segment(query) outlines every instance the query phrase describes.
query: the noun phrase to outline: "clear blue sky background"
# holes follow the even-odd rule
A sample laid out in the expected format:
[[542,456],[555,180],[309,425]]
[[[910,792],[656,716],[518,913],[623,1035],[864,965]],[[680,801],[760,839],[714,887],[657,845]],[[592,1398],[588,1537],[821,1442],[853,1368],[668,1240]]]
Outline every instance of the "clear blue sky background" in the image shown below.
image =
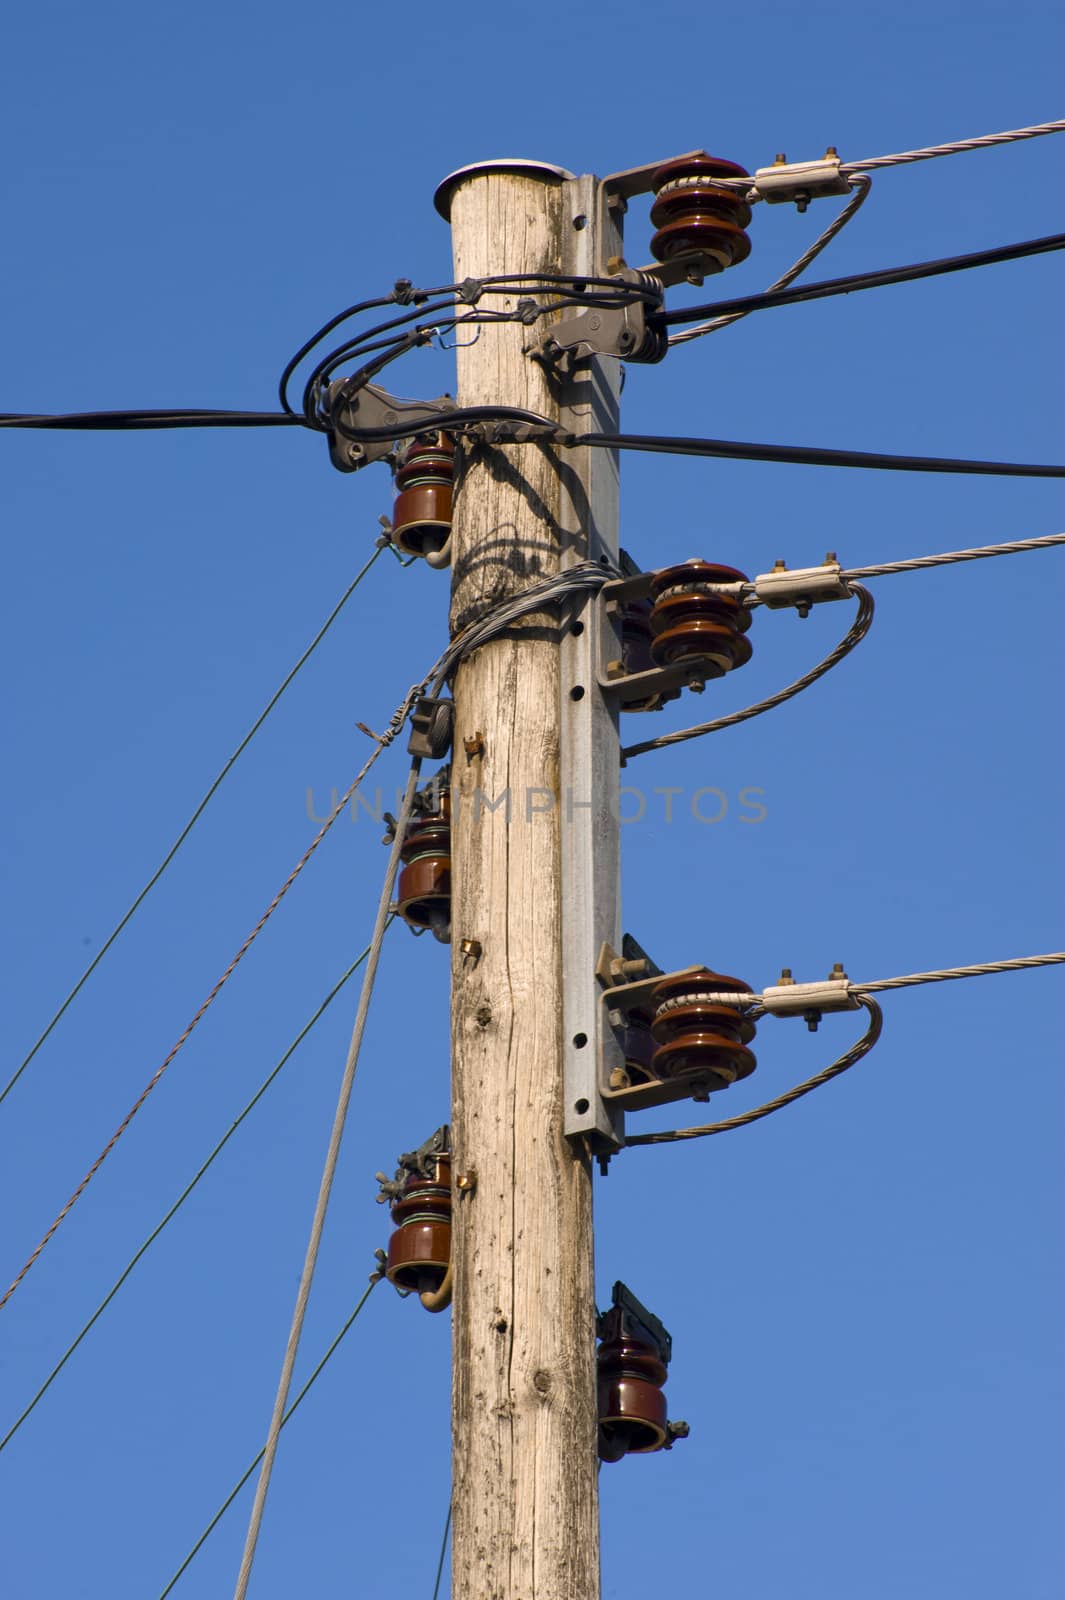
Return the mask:
[[[445,172],[478,158],[523,155],[601,173],[699,146],[753,166],[837,146],[854,159],[1060,116],[1061,26],[1050,4],[748,5],[341,9],[190,3],[172,10],[105,3],[20,10],[5,35],[3,408],[33,410],[175,405],[269,407],[282,361],[331,312],[394,281],[447,282],[450,238],[430,199]],[[693,1426],[685,1446],[602,1472],[604,1596],[710,1592],[734,1600],[1048,1600],[1060,1591],[1060,977],[1044,971],[890,995],[883,1044],[856,1072],[765,1124],[702,1145],[631,1151],[596,1189],[600,1303],[622,1275],[674,1331],[669,1404]],[[15,1064],[370,549],[392,491],[384,468],[342,479],[317,436],[293,432],[2,436],[5,558],[5,1058]],[[1059,936],[1061,557],[1050,552],[878,582],[875,630],[856,656],[801,700],[737,730],[639,763],[631,783],[722,788],[728,815],[711,826],[653,796],[624,839],[625,923],[666,967],[702,960],[761,986],[787,964],[812,979],[841,959],[856,979],[1055,949]],[[356,995],[333,1007],[0,1459],[4,1589],[10,1600],[151,1600],[262,1442]],[[344,786],[368,749],[355,720],[379,726],[445,640],[447,578],[384,559],[236,771],[170,873],[0,1111],[0,1235],[5,1283],[48,1224],[313,834],[305,796]],[[1060,460],[1060,260],[1055,257],[764,315],[628,375],[626,428],[874,449]],[[334,834],[0,1320],[4,1426],[367,936],[385,854],[365,814]],[[448,1326],[381,1288],[283,1440],[252,1589],[256,1597],[429,1595],[448,1494]],[[837,551],[855,565],[1060,529],[1054,484],[632,457],[623,460],[623,543],[647,566],[701,555],[756,571]],[[372,1178],[447,1116],[447,953],[397,928],[389,938],[300,1360],[305,1373],[348,1313],[388,1232]],[[814,273],[831,275],[990,246],[1061,229],[1063,141],[1047,140],[881,174],[862,214]],[[739,676],[655,720],[656,730],[760,698],[817,660],[846,624],[842,608],[756,618],[754,663]],[[855,1035],[846,1017],[810,1037],[800,1024],[763,1023],[757,1077],[718,1104],[735,1112],[815,1071]],[[759,207],[752,256],[720,292],[757,291],[789,263],[833,214]],[[230,1592],[248,1512],[247,1491],[175,1591],[190,1598]],[[401,393],[448,388],[450,357],[418,353],[394,372]],[[744,823],[738,793],[764,789],[765,821]],[[645,259],[646,217],[633,206],[630,255]],[[380,765],[386,788],[402,776],[399,751]]]

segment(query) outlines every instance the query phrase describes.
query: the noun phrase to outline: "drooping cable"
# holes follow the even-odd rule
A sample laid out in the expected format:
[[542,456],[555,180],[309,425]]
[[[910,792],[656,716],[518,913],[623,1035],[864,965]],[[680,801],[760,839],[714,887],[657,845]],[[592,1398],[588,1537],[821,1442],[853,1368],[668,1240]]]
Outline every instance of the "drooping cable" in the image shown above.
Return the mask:
[[151,891],[166,871],[226,777],[324,638],[357,588],[386,546],[380,544],[359,571],[307,647],[287,674],[217,774],[157,867],[140,890],[53,1015],[0,1093],[1,1105],[85,984]]
[[239,1128],[281,1072],[293,1055],[369,953],[368,945],[335,984],[213,1148],[173,1203],[135,1252],[98,1305],[62,1354],[23,1410],[0,1441],[0,1452],[6,1447],[30,1415],[146,1253],[181,1208]]
[[357,1067],[384,936],[389,919],[393,885],[414,803],[421,760],[417,755],[412,760],[403,800],[399,811],[372,934],[354,1025],[342,1076],[307,1247],[261,1465],[233,1599],[245,1600],[265,1505],[313,1280]]
[[831,670],[855,648],[867,634],[873,622],[875,608],[872,594],[856,582],[850,588],[859,601],[856,615],[845,637],[818,665],[785,688],[747,708],[707,722],[656,737],[622,749],[621,756],[623,761],[647,752],[687,741],[751,719],[795,697]]
[[[764,293],[771,294],[790,286],[844,229],[864,203],[871,189],[871,180],[862,174],[850,180],[854,192],[840,212],[790,268],[772,283]],[[671,335],[667,341],[670,347],[691,341],[742,320],[747,312],[733,312]]]
[[0,1300],[0,1309],[8,1302],[101,1167],[176,1057],[341,814],[371,768],[401,729],[422,686],[418,684],[395,714],[385,734],[379,736],[375,749],[324,821],[319,831],[286,879],[211,990],[44,1235]]
[[[166,1600],[199,1551],[263,1459],[262,1449],[251,1462],[159,1595],[159,1600]],[[286,1411],[281,1426],[286,1426],[334,1354],[355,1321],[376,1285],[382,1279],[374,1272],[366,1289],[350,1315],[330,1344]]]
[[709,316],[747,315],[753,312],[958,272],[1065,249],[1065,233],[1044,237],[947,258],[857,274],[715,302],[655,314],[653,320],[657,326],[675,326]]
[[855,988],[855,997],[869,1013],[869,1023],[862,1037],[823,1071],[773,1099],[749,1111],[719,1122],[690,1128],[626,1137],[625,1147],[679,1142],[685,1140],[711,1136],[751,1124],[790,1104],[840,1075],[866,1056],[878,1041],[882,1030],[883,1015],[877,1002]]

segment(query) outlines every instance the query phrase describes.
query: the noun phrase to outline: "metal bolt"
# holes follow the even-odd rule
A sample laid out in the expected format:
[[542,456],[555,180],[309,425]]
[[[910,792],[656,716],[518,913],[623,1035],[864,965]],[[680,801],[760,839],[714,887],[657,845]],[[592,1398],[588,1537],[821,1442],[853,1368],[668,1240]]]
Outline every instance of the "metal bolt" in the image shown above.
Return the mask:
[[782,985],[793,984],[794,980],[791,967],[783,967],[781,973],[779,983]]
[[773,571],[782,571],[787,570],[787,566],[786,561],[782,558],[777,558],[774,563]]
[[361,460],[364,454],[363,448],[359,445],[353,443],[348,446],[346,454],[349,461],[354,462]]
[[478,731],[463,740],[464,749],[468,759],[484,754],[485,746],[483,733]]
[[783,165],[787,164],[787,156],[783,153],[777,153],[774,160],[774,165]]
[[598,330],[601,326],[601,318],[596,314],[592,314],[589,318],[588,326],[593,330]]
[[830,145],[826,148],[825,159],[838,159],[838,149],[834,145]]
[[477,1175],[475,1169],[470,1169],[468,1172],[456,1175],[455,1186],[462,1193],[471,1193],[475,1190],[477,1182]]
[[838,564],[838,557],[836,551],[827,551],[825,557],[824,564]]
[[480,941],[472,938],[465,938],[460,941],[460,951],[464,959],[478,960],[482,953],[482,945]]
[[397,414],[393,411],[387,411],[384,416],[384,421],[386,425],[392,425],[396,423],[398,419]]

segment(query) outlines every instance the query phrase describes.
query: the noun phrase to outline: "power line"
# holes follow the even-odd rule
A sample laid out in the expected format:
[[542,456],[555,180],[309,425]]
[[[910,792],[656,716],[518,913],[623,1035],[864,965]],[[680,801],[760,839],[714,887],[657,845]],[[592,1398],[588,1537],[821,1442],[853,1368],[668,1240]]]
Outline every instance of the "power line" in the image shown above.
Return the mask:
[[853,578],[868,578],[920,570],[950,564],[1013,554],[1065,544],[1065,532],[1015,541],[965,549],[870,566],[848,569],[839,575],[845,582]]
[[219,1140],[175,1201],[137,1249],[108,1291],[0,1442],[0,1452],[4,1449],[30,1415],[150,1247],[181,1208],[234,1134],[269,1088],[300,1045],[369,953],[368,945],[336,983]]
[[840,1075],[866,1056],[877,1042],[882,1031],[883,1017],[879,1004],[865,994],[857,993],[856,998],[870,1014],[869,1024],[862,1037],[828,1067],[811,1078],[758,1107],[723,1121],[681,1130],[674,1130],[626,1137],[625,1147],[679,1142],[684,1140],[711,1136],[748,1125],[767,1116],[818,1088]]
[[[848,992],[858,1000],[865,994],[936,982],[1040,968],[1065,963],[1065,952],[1049,953],[994,962],[944,969],[867,982],[848,982]],[[745,991],[739,997],[735,992],[716,992],[700,993],[700,1004],[726,1005],[735,1010],[739,1006],[746,1011],[760,1006],[764,998],[761,992]]]
[[[158,1600],[166,1600],[194,1558],[262,1460],[265,1451],[260,1450],[222,1504],[161,1592]],[[285,1426],[296,1411],[337,1349],[361,1311],[380,1278],[378,1274],[374,1273],[367,1288],[353,1310],[284,1414],[281,1425]]]
[[432,1600],[438,1600],[448,1545],[452,1515],[452,1503],[449,1501],[435,1578]]
[[316,634],[217,774],[158,866],[141,889],[47,1024],[0,1094],[1,1105],[87,981],[150,892],[164,874],[223,781],[280,700],[287,689],[322,641],[356,589],[380,555],[385,545],[380,545],[360,570]]
[[1065,233],[1049,236],[962,255],[853,275],[790,288],[775,289],[752,295],[659,313],[653,319],[658,326],[673,326],[708,316],[746,315],[752,312],[938,276],[1052,252],[1065,248]]
[[843,163],[840,170],[845,175],[864,172],[987,148],[1065,131],[1065,119],[1045,122],[1027,127],[909,151],[852,162]]
[[216,409],[141,410],[141,409],[54,414],[0,413],[0,427],[74,430],[85,431],[128,431],[201,427],[252,427],[304,425],[303,418],[282,412],[257,412]]
[[[839,234],[852,219],[864,203],[871,189],[871,180],[862,175],[850,180],[854,193],[837,216],[790,268],[772,283],[764,293],[772,294],[787,287],[799,277],[806,269]],[[735,312],[726,316],[721,316],[692,328],[687,328],[669,337],[668,342],[670,347],[694,340],[743,319],[747,312]]]
[[313,1280],[324,1226],[385,931],[388,926],[392,889],[413,808],[421,759],[416,755],[412,760],[403,802],[398,816],[369,949],[355,1021],[343,1073],[302,1272],[291,1323],[276,1398],[263,1451],[262,1462],[236,1584],[234,1600],[245,1600],[281,1429],[284,1422],[291,1381]]
[[0,1300],[0,1309],[7,1303],[61,1225],[186,1042],[338,818],[370,769],[383,751],[401,729],[417,691],[413,689],[403,706],[398,710],[385,734],[378,737],[377,746],[327,818],[310,844],[171,1049],[14,1279]]
[[569,446],[588,446],[649,452],[778,463],[885,470],[1050,478],[1065,478],[1065,466],[890,454],[803,446],[775,445],[699,437],[591,433],[562,435],[555,442]]
[[873,622],[875,608],[872,595],[859,584],[853,584],[852,589],[858,600],[858,609],[850,628],[844,638],[819,664],[787,687],[749,707],[702,724],[679,730],[622,749],[621,754],[623,761],[647,752],[687,741],[751,719],[795,697],[826,674],[849,654],[867,634]]

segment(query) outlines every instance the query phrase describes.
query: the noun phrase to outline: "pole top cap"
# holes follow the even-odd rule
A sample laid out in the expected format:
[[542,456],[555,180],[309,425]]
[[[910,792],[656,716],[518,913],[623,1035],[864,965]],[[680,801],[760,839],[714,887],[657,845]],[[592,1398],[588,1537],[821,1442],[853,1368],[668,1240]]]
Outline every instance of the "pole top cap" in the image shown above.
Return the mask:
[[575,179],[575,175],[562,167],[543,162],[521,159],[496,159],[466,165],[449,174],[438,186],[434,194],[434,205],[438,212],[445,220],[450,221],[451,199],[454,189],[468,178],[496,173],[522,175],[540,178],[544,181],[558,184]]

